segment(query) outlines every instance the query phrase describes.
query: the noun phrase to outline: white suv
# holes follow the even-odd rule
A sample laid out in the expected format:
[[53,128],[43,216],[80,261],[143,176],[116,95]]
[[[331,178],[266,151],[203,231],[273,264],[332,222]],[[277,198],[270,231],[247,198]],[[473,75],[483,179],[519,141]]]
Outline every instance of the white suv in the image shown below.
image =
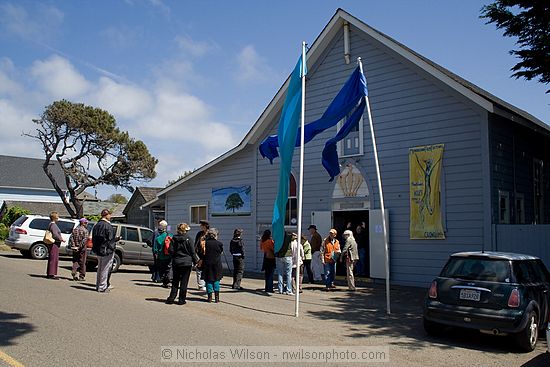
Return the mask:
[[[34,259],[45,259],[49,256],[47,247],[42,241],[45,233],[51,221],[49,217],[34,215],[21,215],[10,227],[9,237],[5,240],[5,244],[14,249],[18,249],[23,256],[28,256]],[[78,220],[74,219],[59,219],[57,224],[65,241],[62,243],[59,251],[61,255],[65,255],[69,254],[67,247],[68,241],[73,229],[78,224]]]

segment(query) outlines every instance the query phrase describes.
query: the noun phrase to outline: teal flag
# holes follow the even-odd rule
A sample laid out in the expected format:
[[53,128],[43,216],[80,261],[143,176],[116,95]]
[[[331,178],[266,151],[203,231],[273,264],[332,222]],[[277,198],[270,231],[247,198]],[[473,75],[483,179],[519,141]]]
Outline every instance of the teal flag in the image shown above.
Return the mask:
[[279,175],[279,179],[278,194],[275,201],[272,222],[272,234],[275,245],[275,253],[281,249],[284,239],[285,231],[284,226],[289,190],[289,181],[292,164],[292,160],[300,121],[302,92],[301,83],[301,76],[307,73],[306,66],[302,67],[302,58],[301,56],[292,73],[281,115],[278,128],[278,135],[279,153],[281,160]]

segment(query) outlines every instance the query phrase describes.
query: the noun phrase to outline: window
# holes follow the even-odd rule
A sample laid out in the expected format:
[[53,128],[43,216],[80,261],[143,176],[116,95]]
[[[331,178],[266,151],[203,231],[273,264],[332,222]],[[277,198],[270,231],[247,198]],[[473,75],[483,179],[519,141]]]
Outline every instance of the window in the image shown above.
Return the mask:
[[195,206],[191,206],[190,209],[190,219],[191,224],[199,224],[200,219],[201,220],[207,220],[207,209],[206,205],[199,205]]
[[508,192],[499,190],[499,223],[503,224],[507,224],[510,223],[509,194]]
[[516,214],[516,224],[525,224],[525,218],[524,199],[524,195],[520,193],[516,193],[516,201],[515,199],[516,205],[515,204]]
[[297,188],[295,177],[291,173],[289,181],[289,196],[287,202],[286,208],[285,225],[290,225],[294,226],[297,225],[297,191],[296,186]]
[[140,230],[141,234],[141,238],[142,242],[147,242],[150,244],[152,240],[153,235],[153,231],[152,231],[148,229],[141,228]]
[[121,229],[121,239],[128,241],[140,242],[139,241],[138,228],[134,228],[122,226]]
[[[346,137],[339,142],[339,156],[344,157],[363,155],[363,117],[361,117],[358,122],[356,126],[352,129]],[[349,115],[340,121],[337,126],[339,131],[344,124],[346,120]]]
[[534,197],[534,221],[536,224],[540,224],[544,222],[543,207],[543,203],[544,199],[543,194],[543,161],[538,159],[534,159],[533,175]]

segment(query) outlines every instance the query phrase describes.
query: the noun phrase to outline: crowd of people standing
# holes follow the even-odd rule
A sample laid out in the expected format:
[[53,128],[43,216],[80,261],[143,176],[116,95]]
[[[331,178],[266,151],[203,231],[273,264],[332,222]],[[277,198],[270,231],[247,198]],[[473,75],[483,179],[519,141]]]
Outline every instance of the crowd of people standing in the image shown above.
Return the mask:
[[[354,235],[348,224],[341,237],[343,244],[339,242],[337,229],[331,229],[323,240],[315,225],[310,225],[308,229],[310,236],[302,234],[299,239],[296,233],[286,232],[282,246],[277,251],[270,230],[265,230],[262,235],[259,246],[264,255],[261,269],[264,273],[264,292],[274,293],[274,275],[277,270],[277,293],[291,295],[302,291],[302,283],[305,274],[310,284],[323,283],[327,292],[335,289],[334,280],[338,263],[346,268],[347,287],[351,292],[356,290],[354,272],[362,274],[368,261],[364,252],[364,227],[359,224]],[[170,233],[168,223],[164,220],[160,220],[154,234],[151,246],[154,260],[151,277],[152,281],[162,283],[162,287],[171,288],[166,303],[185,305],[188,285],[192,270],[196,272],[197,289],[206,292],[208,302],[220,302],[220,282],[223,276],[222,258],[224,246],[218,239],[218,230],[210,227],[209,221],[203,220],[199,222],[200,228],[193,241],[189,234],[190,226],[186,223],[179,223],[175,234]],[[85,281],[86,267],[87,241],[92,240],[92,250],[97,256],[98,263],[96,285],[96,290],[101,293],[108,292],[111,288],[110,281],[112,264],[118,238],[110,222],[111,214],[107,208],[101,212],[101,219],[93,228],[90,234],[87,228],[88,222],[87,218],[81,218],[69,240],[73,256],[72,278],[76,281]],[[242,282],[245,265],[245,247],[242,228],[236,228],[229,244],[229,251],[232,257],[233,271],[232,289],[243,290]],[[49,253],[47,271],[47,278],[57,279],[57,272],[59,247],[64,240],[56,223],[59,217],[55,211],[50,214],[51,222],[48,229],[51,233],[54,242],[48,246]]]

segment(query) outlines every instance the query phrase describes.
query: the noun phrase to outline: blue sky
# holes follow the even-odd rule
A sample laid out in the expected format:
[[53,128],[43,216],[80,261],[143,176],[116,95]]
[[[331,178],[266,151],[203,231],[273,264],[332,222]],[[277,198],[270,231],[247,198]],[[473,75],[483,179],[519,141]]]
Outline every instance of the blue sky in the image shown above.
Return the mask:
[[[479,19],[479,9],[492,1],[387,0],[337,1],[316,0],[288,1],[193,1],[137,0],[56,1],[0,0],[0,154],[33,157],[42,157],[39,143],[20,135],[34,128],[32,119],[39,117],[46,106],[62,98],[103,108],[112,113],[121,129],[129,132],[130,136],[144,141],[153,155],[159,159],[158,178],[144,185],[163,186],[183,173],[199,167],[238,144],[280,87],[292,69],[300,52],[301,42],[312,43],[339,7],[426,57],[504,100],[528,112],[545,122],[550,124],[550,96],[543,93],[549,87],[536,82],[512,79],[509,70],[517,62],[508,52],[515,47],[513,39],[503,37],[501,31]],[[104,199],[114,190],[99,187],[99,196]],[[128,191],[117,191],[129,197]]]

